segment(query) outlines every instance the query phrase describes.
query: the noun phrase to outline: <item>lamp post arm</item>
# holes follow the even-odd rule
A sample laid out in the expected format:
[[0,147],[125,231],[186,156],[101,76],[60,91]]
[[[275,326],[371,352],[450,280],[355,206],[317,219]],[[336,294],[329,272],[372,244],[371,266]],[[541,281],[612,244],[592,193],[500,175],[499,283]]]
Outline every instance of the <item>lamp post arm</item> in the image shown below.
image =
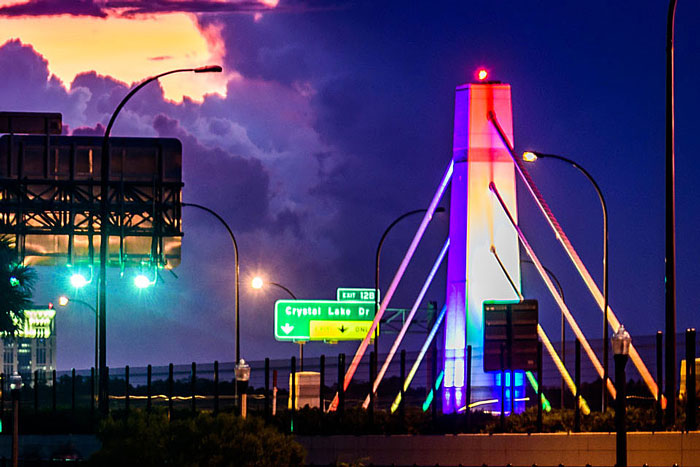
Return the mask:
[[269,284],[277,287],[287,292],[292,298],[292,299],[297,300],[297,297],[286,287],[278,283],[272,282],[268,282]]
[[[418,209],[409,211],[396,218],[386,229],[383,233],[378,244],[376,252],[375,261],[375,315],[379,308],[379,271],[381,250],[384,242],[388,234],[395,225],[405,218],[417,214],[427,212],[429,209]],[[375,328],[375,338],[374,343],[375,353],[378,357],[378,332]],[[434,212],[435,213],[443,212],[446,210],[442,207],[437,207]]]
[[[552,154],[542,154],[536,153],[540,157],[557,159],[571,165],[577,169],[587,178],[594,188],[601,204],[603,215],[603,229],[604,233],[603,250],[603,292],[604,302],[603,306],[604,320],[603,340],[604,380],[607,380],[608,372],[609,349],[608,336],[608,331],[609,321],[608,317],[609,295],[609,282],[608,273],[609,269],[608,252],[608,211],[606,202],[601,189],[595,180],[588,171],[574,161],[563,156]],[[607,405],[607,393],[604,387],[602,389],[602,406],[604,410]]]
[[[562,298],[562,302],[563,300],[565,302],[563,289],[560,282],[559,281],[555,274],[549,269],[545,266],[543,264],[543,268],[548,275],[554,282],[557,287],[559,294]],[[534,264],[531,260],[527,259],[521,259],[520,261],[523,263],[534,265]]]
[[417,209],[405,213],[394,220],[386,229],[382,235],[377,248],[376,253],[376,258],[375,263],[377,266],[378,271],[379,260],[382,246],[388,234],[395,225],[405,218],[415,214],[422,213],[427,211],[427,209]]
[[201,205],[194,203],[187,203],[183,202],[180,204],[184,207],[194,207],[207,212],[216,217],[223,226],[225,227],[234,246],[234,250],[237,262],[238,252],[238,248],[236,240],[234,235],[232,231],[229,226],[221,216],[211,209]]
[[217,218],[222,225],[226,228],[232,242],[234,249],[235,279],[235,286],[236,290],[235,295],[235,304],[236,338],[236,362],[240,361],[240,337],[239,314],[239,255],[237,242],[231,229],[224,219],[217,213],[211,209],[201,205],[193,203],[183,203],[180,204],[184,207],[188,206],[197,208],[207,212]]
[[599,186],[595,180],[589,172],[584,168],[574,161],[563,156],[552,154],[548,154],[536,152],[537,158],[550,158],[559,160],[567,163],[571,165],[580,171],[590,182],[593,186],[599,198],[602,207],[604,219],[604,224],[607,225],[607,205],[601,190]]
[[[402,220],[407,217],[428,211],[426,209],[416,209],[403,214],[394,220],[386,229],[383,233],[378,244],[376,252],[375,261],[375,314],[376,314],[379,308],[379,270],[381,249],[386,238],[391,229]],[[374,343],[375,353],[378,357],[378,331],[375,329]]]
[[146,79],[133,88],[122,100],[115,109],[107,125],[104,136],[105,139],[109,138],[110,133],[117,116],[126,103],[130,100],[130,98],[146,85],[164,76],[176,73],[194,71],[193,67],[192,68],[180,69],[168,71]]

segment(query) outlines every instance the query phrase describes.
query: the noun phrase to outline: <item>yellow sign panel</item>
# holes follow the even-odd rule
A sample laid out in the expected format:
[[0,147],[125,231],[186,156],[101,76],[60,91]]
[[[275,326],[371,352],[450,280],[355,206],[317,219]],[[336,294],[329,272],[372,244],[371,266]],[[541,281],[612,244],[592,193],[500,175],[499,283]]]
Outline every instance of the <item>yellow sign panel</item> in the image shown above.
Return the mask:
[[327,340],[331,341],[350,340],[362,340],[367,334],[372,325],[372,321],[352,321],[318,320],[312,320],[310,323],[310,338],[313,340]]

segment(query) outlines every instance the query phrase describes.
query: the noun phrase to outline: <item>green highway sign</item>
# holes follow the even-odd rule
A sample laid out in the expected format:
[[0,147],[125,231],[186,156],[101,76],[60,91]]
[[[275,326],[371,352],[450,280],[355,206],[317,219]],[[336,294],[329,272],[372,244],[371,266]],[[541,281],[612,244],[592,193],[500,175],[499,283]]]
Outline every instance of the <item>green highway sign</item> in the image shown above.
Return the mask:
[[371,288],[337,288],[337,301],[364,301],[375,302],[375,289]]
[[331,341],[364,339],[375,317],[373,302],[319,300],[278,300],[275,304],[275,339],[282,341],[296,341],[327,340]]

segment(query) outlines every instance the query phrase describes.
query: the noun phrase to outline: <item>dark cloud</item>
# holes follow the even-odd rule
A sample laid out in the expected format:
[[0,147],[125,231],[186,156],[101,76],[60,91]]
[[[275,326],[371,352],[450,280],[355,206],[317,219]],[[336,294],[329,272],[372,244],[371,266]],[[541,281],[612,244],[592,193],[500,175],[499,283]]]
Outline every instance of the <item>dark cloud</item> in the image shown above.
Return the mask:
[[18,39],[8,41],[0,47],[0,80],[3,84],[0,88],[0,98],[1,110],[32,111],[60,111],[64,116],[64,121],[68,122],[75,126],[84,124],[82,114],[90,94],[87,90],[80,88],[68,91],[60,80],[49,72],[47,61],[29,45],[25,45]]
[[299,239],[302,235],[301,227],[302,217],[308,217],[306,216],[302,216],[288,208],[286,208],[277,214],[273,223],[274,229],[278,232],[291,231]]
[[11,5],[0,8],[0,16],[7,16],[11,17],[18,16],[47,16],[60,15],[83,16],[106,17],[107,13],[102,7],[91,0],[73,0],[69,1],[61,0],[31,0],[25,3]]
[[99,122],[104,120],[104,124],[106,127],[108,117],[118,104],[121,99],[128,91],[128,87],[123,83],[112,78],[99,75],[93,71],[81,73],[76,76],[71,84],[71,89],[76,89],[81,88],[89,91],[89,98],[86,103],[85,114],[85,118],[87,122]]
[[347,0],[282,0],[275,6],[271,6],[260,0],[235,0],[221,1],[193,0],[189,1],[177,0],[112,0],[106,2],[106,8],[117,10],[123,16],[131,16],[145,14],[181,12],[196,13],[242,13],[251,12],[255,13],[262,12],[300,12],[333,10],[345,7],[354,2]]
[[[313,62],[318,59],[315,45],[311,42],[300,41],[293,30],[287,30],[291,26],[278,15],[265,16],[264,21],[256,21],[252,16],[238,16],[225,18],[222,34],[226,47],[224,67],[228,69],[234,69],[245,77],[280,83],[286,86],[304,82],[324,76],[327,71],[314,69]],[[213,23],[222,25],[222,19],[215,15],[201,15],[199,19],[200,25],[205,27]],[[279,5],[277,10],[284,7]]]
[[145,14],[181,12],[196,13],[216,13],[253,12],[268,11],[272,9],[261,1],[251,0],[229,0],[225,2],[200,0],[201,1],[157,0],[153,1],[149,0],[137,1],[109,1],[107,4],[109,8],[119,10],[120,14],[126,17]]
[[4,88],[12,87],[13,93],[21,96],[26,99],[28,96],[28,91],[44,90],[49,87],[54,87],[58,84],[54,79],[50,79],[48,67],[48,62],[34,50],[32,46],[23,44],[17,39],[6,42],[0,49],[0,71],[3,76],[3,80],[5,84]]
[[183,150],[187,155],[183,163],[183,177],[189,188],[189,193],[193,201],[206,206],[220,206],[223,213],[232,220],[232,227],[241,232],[246,232],[262,229],[268,230],[272,233],[280,233],[287,229],[299,234],[299,220],[297,214],[287,209],[274,217],[270,210],[270,175],[259,160],[230,154],[218,148],[208,148],[201,144],[195,137],[184,130],[177,121],[161,114],[154,119],[153,126],[160,137],[177,137],[183,144]]
[[101,126],[103,125],[99,123],[94,127],[82,127],[76,128],[72,131],[71,135],[76,136],[101,136],[105,134],[105,127]]
[[[64,0],[30,0],[25,3],[11,5],[0,8],[0,16],[14,17],[19,16],[46,16],[61,15],[103,17],[114,14],[126,17],[149,14],[181,12],[190,13],[220,13],[251,12],[266,12],[275,9],[260,1],[252,0],[230,0],[225,2],[201,0],[186,1],[174,0],[126,0],[122,1]],[[306,8],[302,2],[292,2],[291,9]],[[311,2],[308,7],[316,9],[315,2]]]

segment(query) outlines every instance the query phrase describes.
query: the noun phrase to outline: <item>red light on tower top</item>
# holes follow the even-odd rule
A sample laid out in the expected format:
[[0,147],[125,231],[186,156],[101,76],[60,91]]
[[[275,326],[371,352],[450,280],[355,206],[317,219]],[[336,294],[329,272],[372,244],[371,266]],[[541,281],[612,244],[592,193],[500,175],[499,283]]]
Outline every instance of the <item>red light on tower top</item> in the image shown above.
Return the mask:
[[480,81],[485,81],[488,76],[488,72],[486,69],[482,68],[477,71],[477,79]]

